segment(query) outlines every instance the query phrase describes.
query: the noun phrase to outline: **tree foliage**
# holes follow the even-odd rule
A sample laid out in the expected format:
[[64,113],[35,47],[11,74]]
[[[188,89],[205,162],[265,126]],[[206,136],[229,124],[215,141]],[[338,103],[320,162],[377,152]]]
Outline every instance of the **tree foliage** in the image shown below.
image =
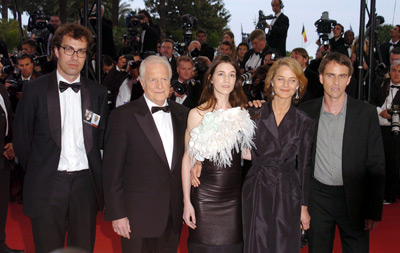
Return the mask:
[[15,20],[10,20],[8,21],[4,19],[0,19],[0,38],[6,43],[8,48],[8,52],[12,52],[14,48],[20,47],[22,43],[20,27],[19,29],[19,23]]
[[378,29],[378,42],[381,44],[390,40],[390,31],[393,27],[392,25],[384,24],[386,25],[378,26],[377,31]]
[[215,47],[221,40],[223,29],[227,26],[230,16],[229,11],[225,9],[224,4],[222,0],[144,0],[146,8],[155,18],[161,29],[164,37],[171,38],[176,41],[183,41],[184,32],[181,26],[182,26],[181,15],[188,14],[197,18],[198,22],[198,27],[191,31],[195,34],[196,29],[201,28],[206,29],[208,34],[208,43]]

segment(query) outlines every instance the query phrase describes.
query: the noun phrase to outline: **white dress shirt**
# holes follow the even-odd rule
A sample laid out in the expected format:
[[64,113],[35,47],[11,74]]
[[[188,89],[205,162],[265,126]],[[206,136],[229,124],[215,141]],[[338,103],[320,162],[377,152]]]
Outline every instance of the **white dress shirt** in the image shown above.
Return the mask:
[[[159,134],[161,138],[170,169],[171,169],[172,163],[172,159],[174,144],[174,135],[171,116],[171,113],[167,113],[162,111],[158,111],[158,112],[152,114],[154,120]],[[150,112],[151,114],[151,109],[153,106],[158,107],[160,107],[154,103],[147,98],[145,94],[144,93],[144,97],[148,107],[149,107]],[[163,106],[164,106],[168,105],[167,101],[165,101]]]
[[121,85],[119,89],[119,90],[116,101],[116,107],[118,107],[129,102],[130,102],[132,91],[132,89],[134,82],[137,80],[126,78]]
[[[83,170],[89,168],[87,156],[84,144],[82,111],[81,100],[81,91],[76,93],[70,87],[61,93],[58,88],[60,103],[61,127],[61,152],[58,170],[61,171],[68,171],[70,172]],[[60,81],[70,83],[61,76],[57,69],[57,80],[58,86]],[[74,82],[80,82],[80,76],[79,76]]]

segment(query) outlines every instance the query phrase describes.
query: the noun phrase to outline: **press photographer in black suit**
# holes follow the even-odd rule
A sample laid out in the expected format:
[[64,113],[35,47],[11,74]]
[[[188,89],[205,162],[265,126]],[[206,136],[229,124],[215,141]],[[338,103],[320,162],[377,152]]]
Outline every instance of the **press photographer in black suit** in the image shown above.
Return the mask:
[[119,65],[123,60],[124,64],[118,69],[118,65],[113,67],[106,76],[103,83],[111,93],[111,109],[115,109],[115,108],[127,103],[138,98],[143,94],[143,90],[138,80],[140,63],[142,61],[138,55],[124,55],[119,58]]
[[286,43],[287,33],[289,26],[289,18],[280,11],[284,8],[284,3],[280,0],[272,0],[271,3],[272,9],[275,15],[270,24],[266,23],[266,27],[270,29],[267,35],[267,41],[269,46],[278,50],[281,56],[286,56]]
[[190,57],[186,56],[180,56],[177,60],[177,67],[178,79],[171,82],[171,86],[174,88],[174,92],[170,98],[170,99],[191,109],[197,106],[198,95],[197,88],[197,84],[193,79],[193,74],[194,62]]

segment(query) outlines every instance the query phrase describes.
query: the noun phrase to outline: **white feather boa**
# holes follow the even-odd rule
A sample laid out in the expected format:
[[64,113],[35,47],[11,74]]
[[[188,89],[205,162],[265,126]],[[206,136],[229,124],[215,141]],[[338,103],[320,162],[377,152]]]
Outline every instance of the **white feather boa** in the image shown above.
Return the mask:
[[239,107],[224,110],[220,109],[213,112],[209,112],[204,115],[201,124],[190,132],[190,139],[188,149],[194,165],[196,161],[204,161],[204,159],[208,159],[219,167],[231,166],[233,148],[238,152],[246,148],[250,149],[254,144],[252,140],[255,130],[255,124],[250,118],[249,114],[246,110]]

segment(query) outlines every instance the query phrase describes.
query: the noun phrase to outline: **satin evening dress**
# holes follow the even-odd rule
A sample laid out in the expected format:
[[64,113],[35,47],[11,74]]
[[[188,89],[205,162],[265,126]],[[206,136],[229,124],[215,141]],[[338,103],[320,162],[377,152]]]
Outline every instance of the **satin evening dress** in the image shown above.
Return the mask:
[[270,252],[275,253],[300,252],[301,233],[300,224],[301,205],[307,206],[310,180],[311,150],[314,133],[314,122],[303,112],[291,106],[278,127],[276,123],[271,102],[249,113],[256,115],[256,121],[255,147],[252,151],[252,165],[244,181],[242,198],[244,253],[263,253]]

